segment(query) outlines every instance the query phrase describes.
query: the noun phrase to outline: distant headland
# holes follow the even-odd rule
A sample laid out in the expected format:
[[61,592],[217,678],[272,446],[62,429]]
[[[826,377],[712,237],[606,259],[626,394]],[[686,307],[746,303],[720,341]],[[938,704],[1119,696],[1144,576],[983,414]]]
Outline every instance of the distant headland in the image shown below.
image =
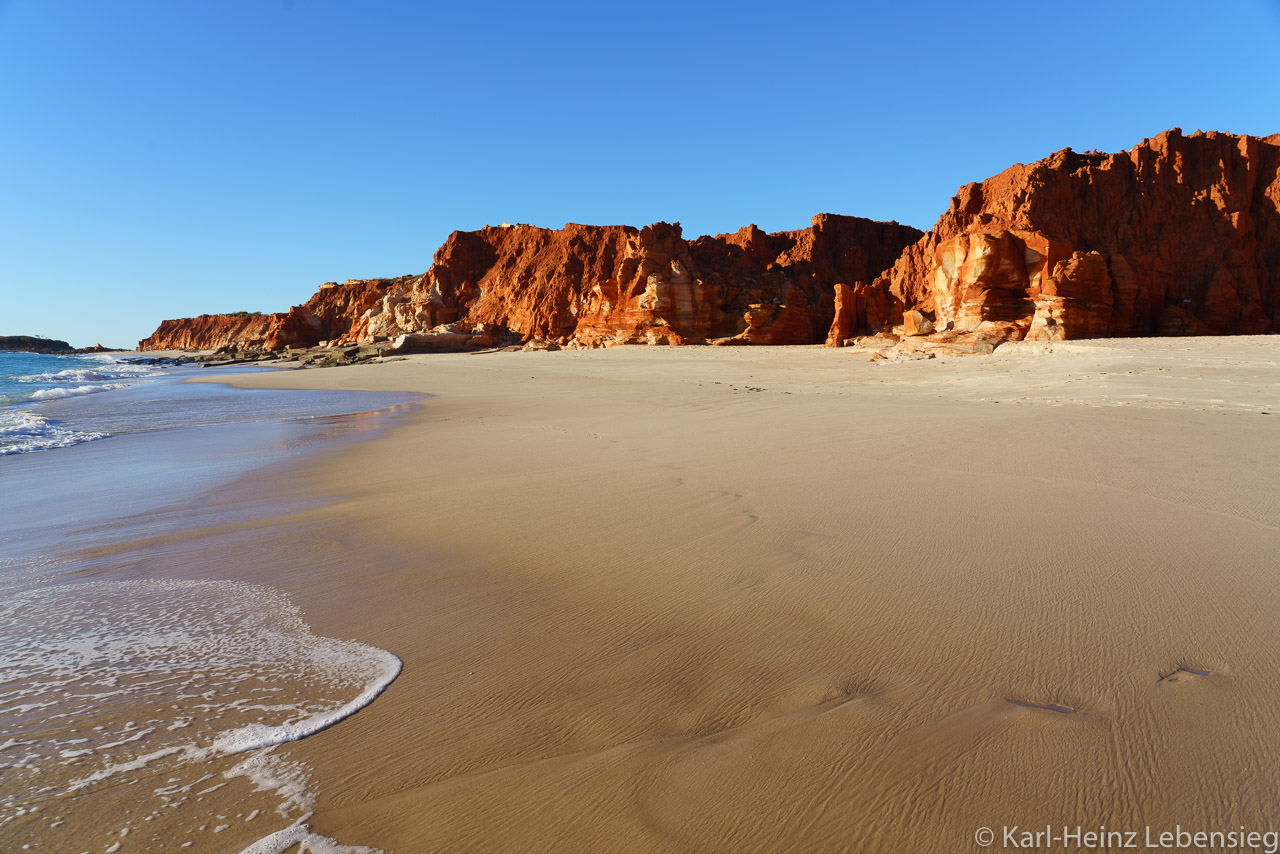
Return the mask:
[[123,352],[117,348],[109,348],[99,344],[86,348],[74,348],[66,341],[35,336],[0,336],[0,352],[26,352],[59,355],[63,355],[108,352]]

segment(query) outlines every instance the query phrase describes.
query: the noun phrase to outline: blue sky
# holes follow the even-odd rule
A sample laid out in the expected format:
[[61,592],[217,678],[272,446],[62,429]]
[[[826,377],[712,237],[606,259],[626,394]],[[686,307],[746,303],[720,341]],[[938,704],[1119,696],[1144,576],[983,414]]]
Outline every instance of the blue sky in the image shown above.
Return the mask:
[[41,334],[77,343],[130,346],[165,318],[237,310],[278,311],[305,300],[322,281],[423,272],[449,232],[508,221],[539,224],[682,222],[687,236],[728,231],[752,221],[770,231],[806,226],[813,213],[831,211],[931,227],[958,186],[1065,148],[1122,150],[1170,126],[1266,135],[1280,130],[1280,3],[1272,0],[1071,3],[448,3],[294,0],[0,0],[0,334]]

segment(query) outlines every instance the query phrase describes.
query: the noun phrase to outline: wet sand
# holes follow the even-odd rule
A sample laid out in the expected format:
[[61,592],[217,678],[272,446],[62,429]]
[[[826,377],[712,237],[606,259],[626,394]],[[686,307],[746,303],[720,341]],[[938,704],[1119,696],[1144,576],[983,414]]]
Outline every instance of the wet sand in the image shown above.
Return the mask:
[[993,357],[870,364],[865,354],[816,348],[623,348],[605,351],[431,355],[383,364],[237,377],[238,386],[414,390],[437,395],[382,436],[239,485],[239,500],[331,499],[287,516],[153,542],[151,572],[274,584],[300,605],[315,632],[379,646],[401,657],[405,670],[381,698],[353,718],[287,749],[314,769],[321,801],[312,828],[341,841],[399,851],[971,851],[978,828],[1077,826],[1135,831],[1273,829],[1280,773],[1280,337],[1120,341],[1001,348]]
[[292,459],[379,433],[414,396],[233,390],[219,385],[176,385],[178,373],[141,385],[45,406],[59,421],[111,432],[111,437],[63,448],[5,456],[0,464],[0,807],[0,851],[239,851],[310,811],[309,768],[272,753],[269,747],[364,706],[362,699],[393,678],[400,664],[386,652],[312,635],[291,601],[268,586],[206,581],[218,556],[182,576],[168,558],[196,530],[262,530],[262,520],[317,506],[321,497],[253,494],[245,474],[266,483]]

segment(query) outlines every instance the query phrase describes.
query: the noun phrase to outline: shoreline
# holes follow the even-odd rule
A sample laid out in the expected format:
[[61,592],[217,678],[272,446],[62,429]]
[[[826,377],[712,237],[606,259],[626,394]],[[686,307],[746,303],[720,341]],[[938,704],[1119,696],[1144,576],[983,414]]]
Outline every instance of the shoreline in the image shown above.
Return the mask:
[[[12,671],[6,684],[6,759],[15,770],[0,795],[0,833],[10,844],[109,845],[136,850],[158,832],[166,846],[209,852],[260,839],[273,820],[253,819],[278,809],[291,820],[306,806],[309,769],[289,760],[282,749],[247,749],[291,741],[357,712],[395,678],[386,652],[313,633],[278,586],[218,582],[217,556],[201,565],[187,562],[184,544],[194,532],[233,539],[263,536],[263,519],[304,512],[320,499],[299,494],[287,502],[254,500],[253,487],[323,453],[387,428],[416,397],[306,392],[246,392],[226,382],[188,386],[172,375],[166,380],[58,402],[59,416],[135,427],[104,440],[5,458],[3,587],[7,590],[0,627]],[[194,776],[227,779],[191,794]],[[294,842],[327,842],[294,829]],[[39,711],[52,702],[62,711],[47,717]]]
[[[388,365],[236,377],[236,385],[415,389],[440,395],[373,442],[348,446],[279,477],[267,492],[327,495],[325,503],[273,531],[276,557],[259,542],[222,555],[283,587],[322,635],[357,638],[401,656],[406,670],[378,701],[334,729],[290,746],[320,779],[315,830],[343,841],[402,851],[437,849],[535,850],[556,843],[644,850],[714,850],[723,843],[837,849],[848,844],[958,847],[998,808],[1011,824],[1261,823],[1277,773],[1266,737],[1278,699],[1265,676],[1280,589],[1263,569],[1277,551],[1278,509],[1265,499],[1278,466],[1270,414],[1277,407],[1275,337],[1060,344],[1058,355],[875,365],[818,348],[623,350],[415,357]],[[942,793],[928,814],[911,815],[909,806],[925,788]],[[1246,781],[1204,775],[1225,767],[1250,769]]]

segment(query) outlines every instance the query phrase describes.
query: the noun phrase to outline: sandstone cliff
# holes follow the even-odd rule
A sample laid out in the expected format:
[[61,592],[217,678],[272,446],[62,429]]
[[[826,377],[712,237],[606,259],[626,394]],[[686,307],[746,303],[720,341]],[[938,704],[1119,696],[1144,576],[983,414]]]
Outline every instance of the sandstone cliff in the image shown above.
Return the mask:
[[880,223],[860,218],[819,214],[808,229],[768,234],[750,225],[733,234],[700,237],[690,243],[683,238],[679,225],[655,224],[628,235],[620,263],[612,275],[598,280],[581,295],[571,342],[580,346],[604,346],[626,343],[800,344],[822,342],[834,317],[833,297],[837,285],[869,282],[892,261],[918,231],[895,223]]
[[442,327],[476,335],[481,342],[547,340],[562,346],[594,347],[630,343],[814,343],[822,340],[832,320],[834,284],[873,281],[920,232],[907,226],[822,213],[808,229],[767,235],[751,225],[732,235],[705,236],[689,242],[678,224],[658,223],[647,227],[567,225],[559,231],[522,225],[487,228],[473,232],[454,232],[436,254],[430,271],[417,279],[401,281],[353,325],[348,342],[361,343]]
[[1061,339],[1065,338],[1277,332],[1277,301],[1280,296],[1280,135],[1263,138],[1216,133],[1185,135],[1175,128],[1119,154],[1079,153],[1066,149],[1034,164],[1015,166],[988,180],[962,187],[934,228],[907,250],[875,287],[890,292],[898,311],[916,309],[943,331],[987,333],[996,338]]
[[[567,347],[592,347],[631,343],[817,343],[823,341],[833,320],[835,285],[845,283],[861,292],[923,233],[908,226],[821,213],[807,229],[767,234],[751,225],[735,233],[684,240],[679,224],[658,223],[647,227],[570,225],[558,230],[519,225],[452,233],[435,255],[430,271],[419,276],[325,284],[308,302],[238,331],[227,316],[165,322],[139,349],[206,349],[235,344],[272,350],[325,343],[362,344],[431,332],[451,346],[486,346],[500,342],[544,341]],[[861,313],[855,326],[870,328],[888,320],[886,300]]]
[[338,342],[348,336],[354,321],[365,313],[385,295],[387,291],[406,281],[407,277],[400,279],[348,280],[342,284],[326,283],[304,304],[292,308],[286,313],[275,315],[264,337],[263,348],[270,350],[279,350],[288,347],[310,347],[326,342]]
[[938,352],[987,352],[1000,340],[1280,332],[1280,134],[1264,138],[1171,130],[1119,154],[1062,152],[961,188],[931,232],[853,217],[819,214],[806,229],[768,234],[751,225],[732,233],[685,240],[678,222],[644,227],[571,225],[555,230],[518,224],[451,234],[424,275],[325,284],[307,303],[266,319],[213,316],[166,322],[140,348],[206,349],[232,344],[271,350],[320,344],[365,344],[410,336],[412,345],[434,350],[532,341],[573,348],[628,344],[842,344],[860,332],[879,332],[877,344],[941,348]]
[[261,347],[272,322],[279,315],[237,314],[201,315],[197,317],[163,321],[151,336],[139,342],[137,350],[197,350],[214,349],[230,345],[239,345],[249,347]]
[[243,313],[212,315],[163,321],[154,334],[138,343],[138,350],[208,350],[231,346],[255,349],[279,350],[290,346],[309,347],[328,342],[337,342],[349,334],[353,322],[403,279],[376,279],[372,280],[349,280],[343,284],[324,283],[310,300],[285,312],[267,315]]

